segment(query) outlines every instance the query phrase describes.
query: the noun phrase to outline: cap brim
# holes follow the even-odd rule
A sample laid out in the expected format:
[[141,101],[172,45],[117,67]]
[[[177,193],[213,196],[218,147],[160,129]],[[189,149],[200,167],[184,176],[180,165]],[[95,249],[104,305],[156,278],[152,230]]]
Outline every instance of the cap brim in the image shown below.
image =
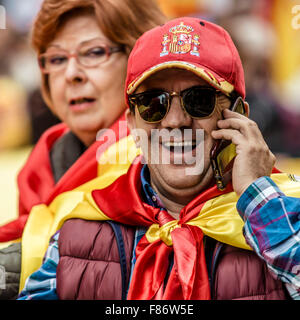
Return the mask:
[[210,84],[210,85],[224,93],[225,95],[230,96],[234,90],[234,86],[225,80],[221,78],[216,74],[212,71],[205,67],[182,61],[168,61],[154,66],[144,72],[128,85],[127,94],[132,94],[142,82],[153,74],[164,69],[171,68],[177,68],[184,69],[190,71],[194,73]]

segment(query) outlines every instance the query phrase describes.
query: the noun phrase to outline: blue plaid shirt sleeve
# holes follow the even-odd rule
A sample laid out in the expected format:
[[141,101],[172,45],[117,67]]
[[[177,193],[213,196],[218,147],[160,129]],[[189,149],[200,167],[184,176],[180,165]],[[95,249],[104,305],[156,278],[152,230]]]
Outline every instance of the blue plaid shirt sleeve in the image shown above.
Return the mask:
[[267,264],[269,269],[275,278],[284,282],[289,293],[293,299],[300,300],[300,199],[286,196],[269,177],[261,177],[248,187],[246,191],[241,196],[237,204],[237,210],[245,223],[243,231],[246,241]]
[[42,266],[35,272],[28,277],[25,284],[24,288],[19,295],[18,300],[57,300],[58,298],[56,291],[56,271],[59,259],[58,241],[59,235],[58,231],[52,238],[49,245],[46,253],[44,259]]

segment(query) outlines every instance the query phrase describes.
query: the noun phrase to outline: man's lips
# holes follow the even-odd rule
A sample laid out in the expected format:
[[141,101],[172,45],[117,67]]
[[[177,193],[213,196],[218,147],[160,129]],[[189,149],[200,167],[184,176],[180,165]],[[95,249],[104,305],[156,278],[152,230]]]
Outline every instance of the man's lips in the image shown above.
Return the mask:
[[169,150],[172,152],[185,152],[193,150],[197,145],[196,141],[192,140],[187,140],[189,141],[167,141],[161,142],[161,145],[168,150]]

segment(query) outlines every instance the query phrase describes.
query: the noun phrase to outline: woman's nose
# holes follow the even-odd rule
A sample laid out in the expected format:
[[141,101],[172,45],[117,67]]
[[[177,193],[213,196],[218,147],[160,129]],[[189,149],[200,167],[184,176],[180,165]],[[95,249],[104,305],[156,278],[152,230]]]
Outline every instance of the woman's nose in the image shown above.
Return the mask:
[[83,67],[81,66],[80,66],[75,57],[70,57],[72,58],[69,58],[65,71],[65,75],[66,79],[69,83],[82,83],[86,81],[87,77]]

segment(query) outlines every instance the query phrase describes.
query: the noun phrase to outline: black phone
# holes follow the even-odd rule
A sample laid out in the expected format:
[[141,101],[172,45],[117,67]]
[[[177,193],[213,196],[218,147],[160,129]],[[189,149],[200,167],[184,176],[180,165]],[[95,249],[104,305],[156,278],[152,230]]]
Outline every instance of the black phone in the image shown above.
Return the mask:
[[[217,140],[214,144],[211,150],[210,155],[211,164],[213,169],[214,177],[216,181],[216,184],[219,190],[224,190],[227,184],[231,179],[231,175],[232,171],[233,163],[236,153],[235,145],[228,140]],[[243,115],[246,115],[245,105],[243,99],[239,96],[232,104],[229,109],[233,111],[237,112]]]

